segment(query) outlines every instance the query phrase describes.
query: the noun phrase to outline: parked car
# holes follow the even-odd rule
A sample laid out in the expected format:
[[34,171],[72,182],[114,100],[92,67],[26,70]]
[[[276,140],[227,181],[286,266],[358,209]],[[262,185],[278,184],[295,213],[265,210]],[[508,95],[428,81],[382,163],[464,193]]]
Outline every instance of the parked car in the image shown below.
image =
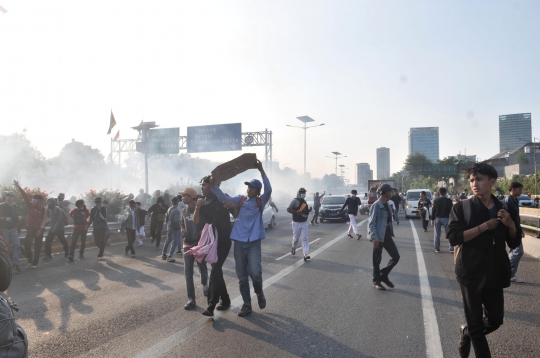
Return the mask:
[[[265,227],[271,229],[275,227],[276,225],[275,217],[276,213],[276,210],[267,203],[264,209],[262,214],[263,218],[263,222]],[[236,220],[233,216],[234,215],[230,214],[230,219],[231,227],[235,225],[234,224]]]
[[531,198],[527,195],[521,195],[517,198],[520,207],[534,207],[534,202],[532,198]]
[[433,202],[431,190],[427,189],[411,189],[406,192],[405,212],[405,216],[407,220],[411,217],[419,217],[421,216],[417,208],[420,197],[420,193],[425,190],[426,194],[426,197]]
[[348,211],[346,207],[340,214],[336,214],[341,208],[345,202],[347,197],[346,195],[328,195],[322,198],[320,211],[319,218],[322,223],[326,221],[338,221],[336,220],[344,221],[348,221]]

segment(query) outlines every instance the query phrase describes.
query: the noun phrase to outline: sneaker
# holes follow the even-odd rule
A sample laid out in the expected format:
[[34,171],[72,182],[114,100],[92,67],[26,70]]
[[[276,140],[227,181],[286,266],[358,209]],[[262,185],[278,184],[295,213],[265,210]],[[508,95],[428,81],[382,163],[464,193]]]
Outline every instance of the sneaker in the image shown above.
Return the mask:
[[251,313],[252,312],[252,308],[250,304],[243,304],[242,308],[241,309],[238,313],[237,315],[241,317],[243,317]]
[[384,286],[383,286],[379,283],[373,283],[373,287],[378,290],[382,290],[382,291],[386,290]]
[[30,266],[31,269],[37,269],[37,266],[35,265]]
[[293,246],[291,249],[291,254],[294,255],[295,255],[296,252],[296,248]]
[[389,277],[384,277],[386,278],[381,278],[381,282],[388,286],[389,288],[393,288],[396,286],[387,278]]
[[308,255],[304,255],[304,261],[309,261],[310,260],[310,256]]
[[524,283],[525,281],[521,279],[516,277],[517,276],[512,276],[514,277],[511,277],[510,281],[516,283]]
[[347,236],[352,239],[354,237],[349,233],[348,232]]
[[73,256],[68,256],[69,261],[72,262],[73,262],[74,258]]
[[65,257],[66,259],[69,255],[69,253],[67,250],[65,253]]
[[214,306],[209,306],[206,310],[202,312],[202,316],[203,315],[210,317],[213,317],[214,315]]
[[221,302],[217,305],[216,310],[222,311],[226,311],[225,310],[229,309],[229,308],[231,304],[230,302],[226,303]]
[[13,271],[15,271],[17,273],[21,273],[21,271],[18,265],[13,265]]
[[167,255],[160,255],[162,260],[167,260]]
[[166,261],[171,263],[175,262],[175,259],[171,257],[166,260]]
[[136,256],[135,252],[134,254],[133,252],[131,255],[132,258],[135,258]]
[[357,234],[357,240],[361,240],[360,239],[362,236],[363,235]]
[[208,292],[209,288],[208,285],[204,285],[203,288],[203,295],[206,297],[208,297]]
[[97,259],[101,261],[102,260],[103,260],[105,259],[101,256],[98,256]]
[[435,249],[435,252],[438,253],[441,251],[439,249]]
[[257,298],[259,307],[260,309],[264,309],[266,306],[266,300],[263,292],[259,293],[261,294],[257,294]]
[[30,261],[29,263],[28,261],[27,266],[32,266],[33,265]]
[[46,256],[43,258],[44,261],[48,261],[52,260],[52,256]]
[[196,307],[196,303],[195,300],[191,300],[191,299],[185,304],[184,308],[185,310],[189,310],[194,308]]
[[465,328],[466,330],[467,326],[466,324],[460,326],[460,341],[458,345],[458,350],[460,354],[461,357],[468,357],[470,352],[471,344],[471,339],[469,335],[465,333]]

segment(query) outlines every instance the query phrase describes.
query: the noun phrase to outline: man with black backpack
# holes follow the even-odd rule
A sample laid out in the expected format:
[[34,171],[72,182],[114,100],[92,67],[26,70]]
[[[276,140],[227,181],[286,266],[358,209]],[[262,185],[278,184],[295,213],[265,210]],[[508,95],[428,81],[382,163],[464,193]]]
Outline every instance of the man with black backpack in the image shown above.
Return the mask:
[[73,261],[74,257],[74,252],[76,248],[79,236],[81,240],[81,245],[79,253],[79,257],[80,259],[84,258],[84,249],[85,251],[87,233],[88,229],[87,220],[90,215],[89,211],[86,207],[83,199],[75,201],[76,208],[70,211],[69,215],[73,220],[74,223],[72,236],[72,240],[68,257],[69,261]]
[[306,189],[302,187],[298,190],[296,198],[293,199],[286,211],[292,214],[292,224],[293,236],[291,250],[291,254],[295,256],[296,250],[296,245],[301,237],[304,256],[304,261],[310,260],[309,251],[309,247],[308,228],[307,221],[309,214],[312,210],[307,204],[305,200],[306,193]]
[[491,357],[486,335],[498,329],[503,322],[504,314],[504,300],[503,289],[510,286],[511,270],[506,246],[513,250],[521,244],[521,229],[515,209],[498,200],[492,193],[492,189],[498,178],[496,169],[487,163],[474,163],[467,172],[473,194],[472,199],[461,201],[452,207],[447,236],[451,245],[455,247],[455,271],[458,283],[460,284],[467,324],[460,327],[461,336],[458,348],[461,357],[469,357],[471,342],[477,357]]
[[[266,306],[266,300],[263,292],[262,269],[261,263],[262,259],[261,242],[266,236],[262,216],[262,212],[270,197],[272,192],[272,188],[269,180],[265,173],[261,162],[257,160],[256,167],[261,174],[263,183],[256,179],[246,182],[247,188],[247,196],[241,195],[233,197],[229,197],[224,194],[218,186],[213,186],[211,190],[216,196],[218,200],[224,203],[226,208],[238,207],[238,216],[231,233],[230,237],[234,242],[234,255],[237,275],[239,280],[240,292],[242,296],[244,303],[238,315],[245,316],[252,312],[250,287],[249,286],[249,276],[251,278],[255,292],[257,296],[259,308],[264,309]],[[260,194],[264,186],[264,194]]]
[[89,218],[88,227],[93,224],[93,235],[95,244],[99,250],[97,256],[98,260],[103,260],[104,251],[105,245],[105,237],[107,228],[107,224],[106,220],[107,216],[107,212],[106,208],[102,206],[102,199],[99,197],[94,198],[95,206],[91,209]]

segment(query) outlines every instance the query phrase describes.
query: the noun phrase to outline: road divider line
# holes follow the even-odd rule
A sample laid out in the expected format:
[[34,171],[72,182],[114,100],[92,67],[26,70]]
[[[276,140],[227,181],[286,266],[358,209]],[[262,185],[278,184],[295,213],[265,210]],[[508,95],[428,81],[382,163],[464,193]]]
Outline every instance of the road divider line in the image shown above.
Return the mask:
[[428,358],[443,357],[442,344],[441,346],[440,334],[434,308],[432,295],[431,291],[424,258],[422,250],[417,232],[412,220],[409,220],[413,234],[417,259],[421,296],[425,338],[426,348],[426,354]]
[[[193,323],[167,337],[136,355],[135,358],[153,358],[161,356],[169,352],[171,349],[180,344],[193,334],[197,332],[208,324],[209,317],[201,317]],[[266,289],[286,276],[300,266],[306,263],[302,257],[301,259],[267,279],[263,280],[263,289]],[[315,257],[345,237],[346,237],[346,232],[333,239],[310,254],[311,258]],[[239,306],[243,304],[243,300],[241,294],[231,301],[231,307],[230,311],[234,312],[238,310]],[[227,310],[221,314],[217,314],[218,311],[214,311],[214,322],[219,320],[223,314],[227,314]],[[356,225],[359,227],[368,220],[366,219]],[[256,296],[251,288],[252,297]]]
[[[290,252],[289,253],[282,256],[274,260],[280,260],[290,255],[293,255]],[[321,240],[321,238],[317,238],[317,239],[312,241],[312,242],[309,243],[312,244],[320,240]],[[303,250],[303,248],[299,248],[299,250]]]

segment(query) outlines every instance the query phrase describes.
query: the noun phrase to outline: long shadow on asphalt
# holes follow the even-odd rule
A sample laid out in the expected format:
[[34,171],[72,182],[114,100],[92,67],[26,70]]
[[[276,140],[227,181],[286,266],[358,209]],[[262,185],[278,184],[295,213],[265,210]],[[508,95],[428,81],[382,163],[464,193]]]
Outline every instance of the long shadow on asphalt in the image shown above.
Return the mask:
[[233,329],[245,335],[253,337],[255,342],[258,340],[271,344],[296,356],[302,357],[323,356],[371,358],[374,356],[366,355],[348,346],[305,325],[301,322],[293,318],[274,313],[261,314],[253,313],[246,319],[246,326],[250,324],[258,326],[261,330],[254,330],[236,323],[225,318],[220,319],[219,324],[214,324],[213,328],[220,332],[224,332],[229,329]]

